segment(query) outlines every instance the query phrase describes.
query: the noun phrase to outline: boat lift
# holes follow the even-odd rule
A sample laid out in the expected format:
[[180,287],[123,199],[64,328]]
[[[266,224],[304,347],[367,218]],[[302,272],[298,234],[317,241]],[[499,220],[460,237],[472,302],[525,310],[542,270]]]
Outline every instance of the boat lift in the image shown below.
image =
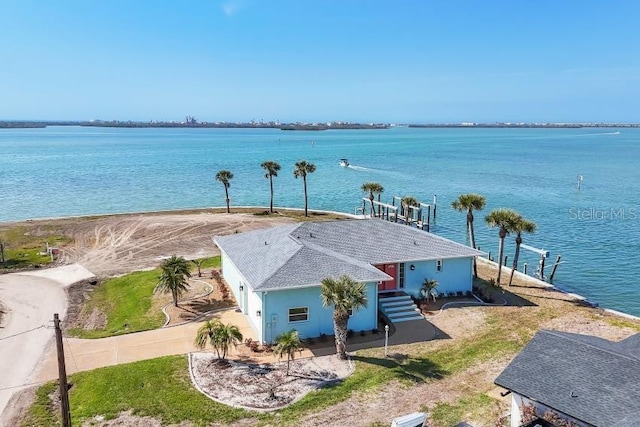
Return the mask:
[[[519,248],[526,250],[539,254],[540,258],[537,271],[536,270],[535,276],[542,280],[545,280],[544,269],[545,271],[545,260],[550,257],[550,252],[546,250],[533,247],[525,244],[521,244]],[[558,255],[553,265],[551,273],[549,277],[549,282],[551,283],[555,274],[559,264],[563,263],[565,261],[561,261],[561,255]],[[525,267],[525,275],[526,273],[526,265]]]

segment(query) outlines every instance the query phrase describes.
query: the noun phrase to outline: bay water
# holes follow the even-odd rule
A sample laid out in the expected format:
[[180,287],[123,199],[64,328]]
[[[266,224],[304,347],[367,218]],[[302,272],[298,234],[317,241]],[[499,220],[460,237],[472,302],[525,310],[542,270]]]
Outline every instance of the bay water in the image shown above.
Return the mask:
[[[459,128],[431,129],[396,127],[385,130],[282,131],[274,129],[141,129],[76,127],[50,127],[42,129],[0,129],[0,221],[7,221],[68,216],[224,206],[224,188],[214,177],[218,170],[227,169],[234,173],[230,189],[231,205],[269,205],[269,184],[260,165],[265,160],[277,161],[283,167],[274,181],[275,206],[303,207],[302,181],[293,177],[294,162],[304,159],[315,164],[318,170],[308,176],[309,208],[353,213],[362,203],[361,184],[371,180],[384,185],[383,201],[391,203],[391,197],[411,195],[428,204],[437,195],[437,220],[431,231],[460,242],[466,242],[465,215],[452,210],[449,205],[460,193],[477,192],[487,197],[487,207],[476,215],[477,243],[483,251],[497,255],[498,231],[485,226],[484,217],[492,208],[511,207],[538,225],[537,233],[523,236],[525,244],[551,251],[547,266],[560,254],[563,260],[553,283],[565,290],[580,294],[603,306],[640,316],[640,291],[636,271],[640,263],[640,129],[497,129]],[[525,250],[521,261],[529,263],[529,272],[535,271],[539,256]],[[513,257],[513,235],[506,239],[506,254]],[[339,159],[348,157],[351,167],[339,167]],[[580,190],[577,185],[579,174],[583,178]]]

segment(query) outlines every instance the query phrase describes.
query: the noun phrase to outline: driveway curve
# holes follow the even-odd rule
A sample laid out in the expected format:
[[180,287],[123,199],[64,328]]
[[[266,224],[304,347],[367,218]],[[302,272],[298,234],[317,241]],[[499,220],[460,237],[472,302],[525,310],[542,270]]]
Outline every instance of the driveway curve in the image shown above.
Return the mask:
[[61,320],[65,316],[67,308],[67,300],[65,288],[76,282],[93,278],[93,274],[79,265],[75,264],[56,268],[29,272],[0,275],[0,300],[4,303],[7,312],[4,318],[4,324],[0,331],[0,404],[0,415],[4,412],[6,406],[13,394],[34,381],[34,372],[53,341],[54,333],[52,322],[54,313],[59,313]]

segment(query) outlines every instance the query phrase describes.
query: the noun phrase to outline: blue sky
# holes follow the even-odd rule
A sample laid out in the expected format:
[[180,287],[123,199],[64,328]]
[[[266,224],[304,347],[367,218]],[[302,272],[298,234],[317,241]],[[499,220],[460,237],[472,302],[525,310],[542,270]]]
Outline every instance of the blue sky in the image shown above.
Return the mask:
[[82,119],[180,120],[189,114],[206,121],[246,121],[250,120],[313,121],[411,122],[578,121],[640,122],[640,2],[634,1],[375,1],[264,1],[260,0],[196,1],[0,0],[0,119]]

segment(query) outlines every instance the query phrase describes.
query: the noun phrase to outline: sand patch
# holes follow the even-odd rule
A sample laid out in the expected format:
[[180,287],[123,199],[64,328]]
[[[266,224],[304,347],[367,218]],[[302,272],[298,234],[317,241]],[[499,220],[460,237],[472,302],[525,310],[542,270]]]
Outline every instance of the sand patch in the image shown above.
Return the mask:
[[213,353],[192,353],[190,357],[192,378],[199,389],[204,393],[215,400],[230,406],[259,410],[274,410],[291,404],[311,391],[339,382],[353,372],[352,366],[349,361],[342,361],[333,356],[326,356],[295,360],[291,361],[289,375],[286,375],[286,361],[273,364],[233,361],[219,362]]

